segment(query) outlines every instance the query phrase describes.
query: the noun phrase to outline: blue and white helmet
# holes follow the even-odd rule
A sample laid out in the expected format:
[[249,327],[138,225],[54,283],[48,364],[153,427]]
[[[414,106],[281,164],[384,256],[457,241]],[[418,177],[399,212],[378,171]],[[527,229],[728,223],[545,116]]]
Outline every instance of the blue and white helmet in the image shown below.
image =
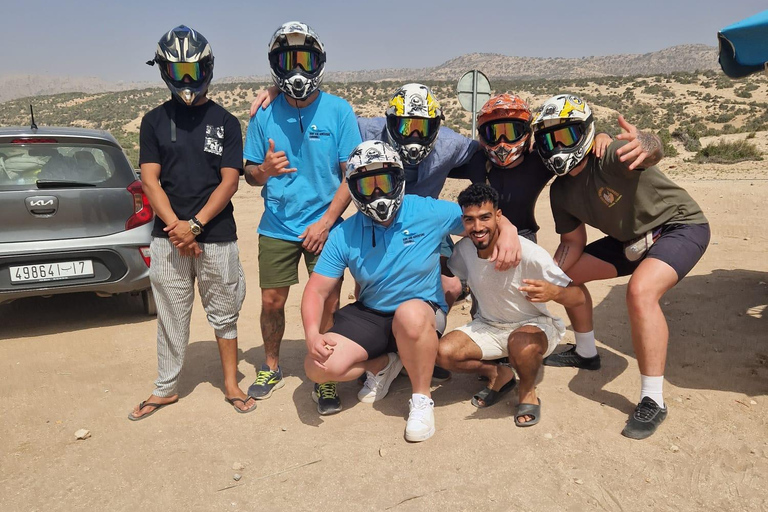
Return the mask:
[[294,99],[301,100],[305,99],[318,89],[323,79],[326,56],[324,46],[313,29],[303,22],[291,21],[280,26],[271,37],[269,44],[269,60],[272,79],[277,87],[286,94]]
[[[405,174],[400,156],[389,144],[378,140],[371,140],[360,143],[350,154],[346,164],[346,178],[350,191],[352,199],[358,210],[376,222],[381,223],[392,219],[401,206],[405,191]],[[365,195],[363,179],[373,176],[382,176],[382,185],[371,188],[370,195]]]

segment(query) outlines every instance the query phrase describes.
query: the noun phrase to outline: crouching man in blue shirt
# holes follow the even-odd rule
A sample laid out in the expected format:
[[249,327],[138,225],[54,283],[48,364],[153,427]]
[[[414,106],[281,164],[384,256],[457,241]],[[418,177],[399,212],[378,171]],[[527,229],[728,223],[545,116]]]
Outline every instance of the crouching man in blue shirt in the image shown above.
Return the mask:
[[[346,178],[352,198],[359,211],[332,231],[304,292],[301,309],[308,352],[305,362],[306,375],[316,383],[312,394],[320,414],[334,414],[342,409],[336,389],[336,381],[354,381],[365,372],[367,378],[357,397],[368,404],[384,398],[392,382],[404,366],[410,379],[413,392],[405,434],[406,441],[423,441],[435,434],[433,403],[431,399],[430,383],[438,345],[438,339],[445,327],[447,307],[440,279],[439,251],[441,242],[448,234],[464,234],[461,208],[454,203],[404,194],[405,180],[403,166],[399,154],[383,141],[371,140],[358,145],[347,160]],[[338,284],[347,268],[360,287],[359,300],[340,309],[334,316],[334,325],[326,334],[320,333],[324,302]],[[502,217],[501,233],[502,243],[493,258],[499,271],[509,268],[516,255],[511,247],[518,246],[516,228]]]

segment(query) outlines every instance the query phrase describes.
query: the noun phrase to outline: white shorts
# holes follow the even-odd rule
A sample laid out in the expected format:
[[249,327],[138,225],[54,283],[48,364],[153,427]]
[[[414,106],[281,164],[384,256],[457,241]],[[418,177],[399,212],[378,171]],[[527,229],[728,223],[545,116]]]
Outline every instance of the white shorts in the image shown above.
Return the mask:
[[508,342],[510,334],[521,327],[530,325],[538,328],[547,336],[548,346],[543,358],[549,356],[562,339],[565,333],[565,325],[561,319],[544,316],[538,316],[522,322],[505,324],[491,323],[479,318],[473,320],[468,324],[455,328],[470,337],[481,350],[483,360],[493,360],[508,356]]

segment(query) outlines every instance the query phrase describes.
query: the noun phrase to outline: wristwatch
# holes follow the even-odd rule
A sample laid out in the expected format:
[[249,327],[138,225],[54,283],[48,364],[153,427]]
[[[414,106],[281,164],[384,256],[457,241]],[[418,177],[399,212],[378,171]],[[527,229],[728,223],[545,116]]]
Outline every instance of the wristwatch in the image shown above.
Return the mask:
[[199,220],[195,217],[193,217],[193,218],[189,220],[189,224],[191,233],[195,236],[197,236],[201,234],[203,230],[203,227]]

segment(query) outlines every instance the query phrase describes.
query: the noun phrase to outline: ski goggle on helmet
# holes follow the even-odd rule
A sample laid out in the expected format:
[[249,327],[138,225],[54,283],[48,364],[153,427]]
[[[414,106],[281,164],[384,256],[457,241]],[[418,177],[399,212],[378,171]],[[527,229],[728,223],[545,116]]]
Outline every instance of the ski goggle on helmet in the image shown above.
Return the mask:
[[279,48],[270,53],[270,61],[276,68],[284,73],[288,73],[298,68],[308,73],[315,73],[320,69],[325,61],[325,55],[321,53],[314,48],[308,48],[302,49],[301,48]]
[[413,166],[417,165],[426,158],[433,148],[438,135],[440,126],[444,118],[440,105],[428,87],[421,84],[411,83],[398,88],[390,101],[386,111],[386,129],[389,142],[407,165]]
[[324,46],[314,31],[305,23],[298,21],[290,21],[280,26],[272,36],[268,45],[269,49],[268,57],[270,66],[270,72],[274,83],[283,92],[294,99],[302,100],[307,98],[318,89],[323,79],[326,56]]
[[352,199],[358,210],[375,221],[381,223],[392,219],[398,210],[403,200],[405,188],[405,174],[400,156],[389,144],[378,140],[369,140],[358,145],[352,152],[347,160],[346,177]]
[[214,58],[210,45],[203,35],[191,28],[181,25],[165,33],[158,42],[155,55],[147,64],[152,65],[157,64],[160,69],[161,76],[175,98],[187,105],[192,105],[198,103],[207,90],[212,78]]
[[165,70],[169,78],[173,81],[182,82],[187,78],[194,82],[203,79],[206,74],[206,70],[197,62],[168,62],[164,64],[165,66]]
[[537,151],[541,157],[545,166],[558,177],[569,173],[587,157],[593,146],[595,131],[594,121],[591,110],[585,101],[578,96],[567,94],[561,94],[548,99],[534,118],[531,124]]
[[479,142],[489,160],[496,166],[502,168],[508,168],[527,150],[530,138],[530,122],[532,115],[526,103],[516,95],[506,93],[490,98],[482,107],[478,116],[478,128]]

